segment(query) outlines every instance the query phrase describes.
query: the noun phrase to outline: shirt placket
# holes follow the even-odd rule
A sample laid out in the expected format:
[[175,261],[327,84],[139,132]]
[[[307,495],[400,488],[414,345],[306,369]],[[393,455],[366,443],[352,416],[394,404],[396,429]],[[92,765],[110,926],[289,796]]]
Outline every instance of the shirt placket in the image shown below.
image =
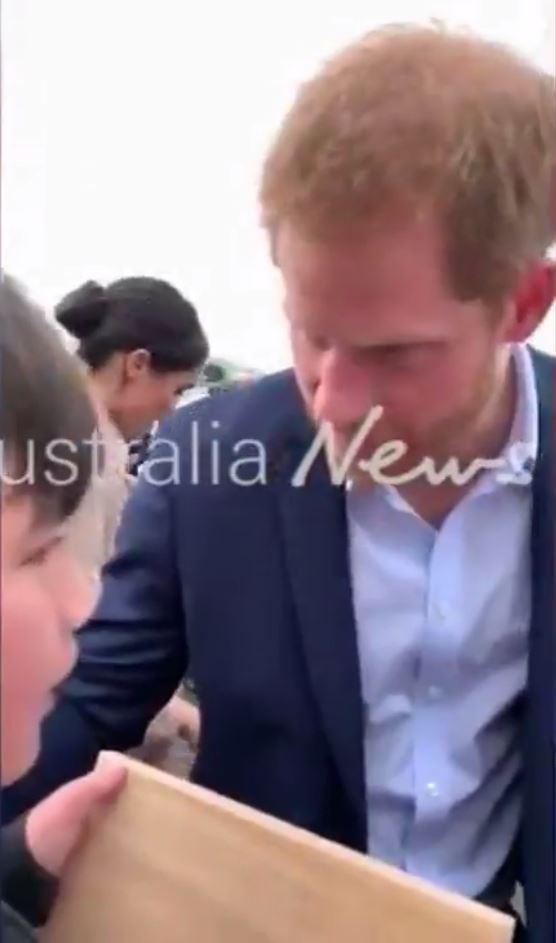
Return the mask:
[[461,617],[461,608],[458,604],[457,568],[454,564],[453,536],[456,511],[444,524],[436,536],[430,559],[427,575],[427,597],[420,653],[416,670],[413,721],[414,819],[408,831],[406,846],[406,864],[410,872],[423,873],[424,858],[429,859],[431,832],[450,810],[449,753],[446,732],[446,719],[447,703],[454,680],[454,658]]

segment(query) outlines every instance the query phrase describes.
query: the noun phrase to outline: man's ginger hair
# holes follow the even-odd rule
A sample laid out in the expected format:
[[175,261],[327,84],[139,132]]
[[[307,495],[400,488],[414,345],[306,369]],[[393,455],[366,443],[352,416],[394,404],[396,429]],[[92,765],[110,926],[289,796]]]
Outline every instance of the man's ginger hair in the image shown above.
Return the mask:
[[310,237],[325,240],[347,231],[380,224],[392,214],[436,213],[444,233],[447,269],[456,295],[463,300],[481,299],[495,303],[509,295],[528,266],[544,256],[555,237],[549,208],[552,173],[556,157],[556,101],[554,80],[505,47],[468,34],[435,27],[397,26],[375,30],[331,59],[314,78],[302,86],[265,162],[260,194],[263,223],[274,239],[281,221],[289,221]]

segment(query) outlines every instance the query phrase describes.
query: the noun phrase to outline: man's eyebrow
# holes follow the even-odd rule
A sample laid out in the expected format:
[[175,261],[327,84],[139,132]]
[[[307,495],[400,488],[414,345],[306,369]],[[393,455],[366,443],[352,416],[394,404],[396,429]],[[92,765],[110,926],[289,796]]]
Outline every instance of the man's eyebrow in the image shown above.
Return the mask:
[[444,339],[436,337],[415,337],[403,336],[390,341],[385,341],[384,343],[377,345],[379,349],[382,347],[392,348],[433,346],[438,345],[444,342]]
[[387,339],[388,338],[381,339],[367,345],[361,345],[367,350],[373,350],[379,353],[385,350],[399,350],[411,347],[415,348],[422,347],[435,347],[447,343],[447,338],[433,337],[411,337],[408,335],[400,335],[399,337]]

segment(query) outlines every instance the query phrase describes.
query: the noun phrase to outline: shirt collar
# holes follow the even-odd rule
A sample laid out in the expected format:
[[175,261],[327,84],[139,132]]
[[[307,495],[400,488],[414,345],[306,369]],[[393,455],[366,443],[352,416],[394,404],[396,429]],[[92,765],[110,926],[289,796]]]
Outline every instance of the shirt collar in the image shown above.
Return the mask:
[[507,441],[497,460],[497,467],[485,471],[477,481],[471,493],[474,497],[490,494],[501,488],[509,486],[529,486],[536,462],[539,446],[538,430],[539,404],[534,370],[530,350],[525,344],[514,344],[512,348],[512,359],[515,372],[516,388],[516,403],[514,417]]
[[509,437],[502,456],[511,460],[511,467],[517,471],[532,471],[537,460],[539,447],[539,402],[535,376],[531,353],[528,347],[524,344],[515,344],[512,351],[516,377],[517,396],[516,409]]

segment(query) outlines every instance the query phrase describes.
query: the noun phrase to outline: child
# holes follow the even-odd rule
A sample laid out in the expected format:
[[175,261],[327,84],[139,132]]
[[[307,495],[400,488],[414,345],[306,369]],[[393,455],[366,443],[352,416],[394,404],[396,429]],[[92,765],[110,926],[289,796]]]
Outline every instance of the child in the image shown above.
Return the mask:
[[[64,540],[68,523],[88,490],[94,461],[91,440],[97,420],[78,370],[41,313],[32,307],[10,280],[4,278],[0,286],[1,416],[0,460],[2,512],[1,572],[1,774],[3,787],[19,778],[33,765],[38,753],[41,720],[49,710],[54,689],[71,670],[75,657],[74,630],[89,616],[96,594],[93,585],[72,557]],[[2,895],[1,940],[13,942],[33,939],[28,921],[37,925],[45,919],[56,888],[56,880],[99,806],[117,796],[126,775],[120,767],[95,772],[63,788],[35,808],[26,819],[2,830]]]

